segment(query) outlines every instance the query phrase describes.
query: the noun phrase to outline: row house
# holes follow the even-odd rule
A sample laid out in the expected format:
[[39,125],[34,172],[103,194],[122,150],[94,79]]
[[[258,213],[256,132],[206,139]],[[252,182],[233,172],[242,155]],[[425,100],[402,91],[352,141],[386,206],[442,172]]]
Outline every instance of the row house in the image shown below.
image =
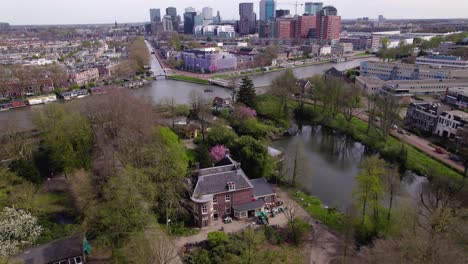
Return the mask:
[[443,107],[441,104],[429,102],[411,102],[408,107],[405,122],[406,126],[411,127],[409,128],[417,129],[424,133],[428,134],[432,134],[436,129],[438,122],[438,118],[442,111],[443,113]]
[[456,137],[458,130],[464,127],[468,122],[468,113],[462,111],[456,110],[451,111],[447,111],[440,114],[438,118],[437,128],[436,126],[435,134],[441,137],[454,139]]
[[46,94],[51,93],[54,89],[54,82],[50,79],[43,79],[41,80],[31,80],[20,82],[0,83],[0,98],[13,98],[22,97],[30,95]]
[[211,225],[214,221],[228,217],[233,217],[238,220],[252,218],[265,209],[265,206],[271,205],[276,202],[276,194],[270,184],[264,179],[258,179],[250,180],[245,174],[241,168],[239,163],[235,162],[228,154],[224,159],[217,163],[214,167],[198,170],[196,174],[197,180],[191,199],[195,224],[200,227],[205,227]]
[[99,72],[98,68],[91,68],[83,70],[72,73],[70,77],[72,82],[77,84],[80,85],[88,84],[90,82],[95,81],[100,78],[99,77]]

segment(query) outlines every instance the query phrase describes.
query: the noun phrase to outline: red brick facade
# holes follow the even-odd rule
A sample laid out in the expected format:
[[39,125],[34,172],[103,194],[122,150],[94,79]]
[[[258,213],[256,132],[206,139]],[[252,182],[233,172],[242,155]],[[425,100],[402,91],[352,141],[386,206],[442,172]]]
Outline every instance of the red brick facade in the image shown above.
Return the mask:
[[[227,191],[223,193],[215,194],[212,201],[204,203],[194,203],[194,209],[195,223],[202,227],[209,225],[215,220],[224,218],[232,215],[233,212],[232,207],[234,205],[243,204],[252,201],[253,188],[246,189],[237,191]],[[207,207],[207,213],[203,215],[202,209],[203,205]],[[230,195],[230,201],[226,201],[226,195]]]

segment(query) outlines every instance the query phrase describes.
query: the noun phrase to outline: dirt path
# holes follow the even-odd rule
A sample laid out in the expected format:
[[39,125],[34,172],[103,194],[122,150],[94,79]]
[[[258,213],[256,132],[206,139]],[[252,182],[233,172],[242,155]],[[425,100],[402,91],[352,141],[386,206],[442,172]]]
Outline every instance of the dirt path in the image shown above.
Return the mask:
[[340,238],[334,234],[323,224],[314,218],[297,203],[289,197],[289,195],[280,188],[275,188],[280,200],[287,201],[288,206],[294,206],[296,209],[296,216],[310,223],[313,228],[313,232],[309,236],[306,243],[303,245],[304,263],[313,264],[328,264],[337,254],[337,247],[341,242]]

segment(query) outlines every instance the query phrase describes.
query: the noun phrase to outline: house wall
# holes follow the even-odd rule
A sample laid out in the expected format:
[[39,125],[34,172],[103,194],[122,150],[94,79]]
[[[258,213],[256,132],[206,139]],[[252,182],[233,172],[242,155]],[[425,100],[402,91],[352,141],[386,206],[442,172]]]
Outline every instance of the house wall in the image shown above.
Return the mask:
[[[231,206],[246,203],[252,201],[253,190],[251,188],[238,191],[234,191],[217,194],[215,196],[217,199],[217,203],[213,203],[212,201],[205,203],[194,203],[193,210],[196,226],[203,227],[209,225],[214,221],[214,216],[217,211],[219,220],[228,216],[232,216],[233,211]],[[208,206],[208,214],[202,214],[202,206]],[[231,194],[231,199],[227,203],[225,198],[226,194]],[[204,217],[206,221],[202,221]],[[228,211],[225,209],[228,208]]]

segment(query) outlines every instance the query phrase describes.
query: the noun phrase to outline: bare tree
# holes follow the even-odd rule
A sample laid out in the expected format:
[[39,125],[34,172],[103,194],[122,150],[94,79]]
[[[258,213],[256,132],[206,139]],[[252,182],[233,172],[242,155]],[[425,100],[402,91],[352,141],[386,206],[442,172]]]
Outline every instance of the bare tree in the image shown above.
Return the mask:
[[69,185],[70,191],[75,201],[75,204],[79,212],[84,213],[87,209],[95,206],[97,201],[97,192],[93,181],[91,175],[87,172],[83,170],[78,170],[71,175],[68,180],[70,184]]
[[401,186],[400,175],[397,167],[393,166],[389,166],[385,172],[381,174],[382,182],[387,194],[388,194],[389,198],[389,203],[388,207],[387,220],[391,220],[391,215],[393,204],[394,199],[396,195],[398,195],[401,191]]
[[209,100],[203,96],[204,95],[200,92],[194,90],[189,93],[193,116],[195,116],[199,121],[201,126],[201,130],[203,141],[205,141],[206,135],[206,129],[208,125],[208,121],[210,116],[211,116],[211,108]]
[[127,258],[126,258],[129,263],[140,264],[177,264],[182,263],[178,255],[177,249],[169,237],[156,227],[145,229],[144,234],[140,233],[133,235],[126,246],[124,251]]
[[378,104],[379,112],[381,116],[380,126],[382,133],[384,137],[388,136],[391,127],[399,121],[399,112],[401,108],[401,105],[399,101],[396,97],[390,95],[378,96]]

